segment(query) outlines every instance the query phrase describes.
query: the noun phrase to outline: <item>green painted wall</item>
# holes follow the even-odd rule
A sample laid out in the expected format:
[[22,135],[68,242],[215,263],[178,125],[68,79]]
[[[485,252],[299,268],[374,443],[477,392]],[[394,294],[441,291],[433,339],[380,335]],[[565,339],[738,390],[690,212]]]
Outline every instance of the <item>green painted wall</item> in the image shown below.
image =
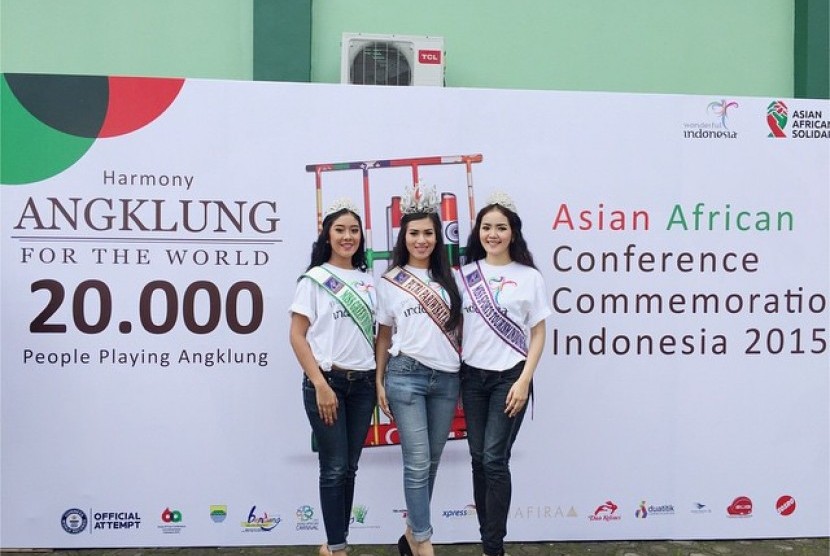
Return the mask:
[[312,0],[253,0],[253,43],[254,47],[253,58],[253,79],[258,80],[310,82],[311,16],[311,8]]
[[338,82],[340,77],[340,40],[342,32],[388,33],[444,36],[446,41],[447,86],[492,87],[790,97],[794,94],[794,0],[419,0],[123,0],[0,0],[0,72],[23,72],[176,76],[231,79],[281,79]]
[[175,76],[248,80],[252,78],[253,34],[252,0],[0,0],[0,68],[3,72],[84,74],[89,75],[130,75]]
[[799,98],[819,98],[830,99],[830,0],[795,0],[795,96]]
[[342,32],[382,33],[441,36],[445,37],[447,86],[493,87],[669,93],[688,93],[787,97],[793,94],[793,0],[454,0],[450,2],[443,0],[318,0],[313,3],[312,54],[312,82],[338,82],[340,78],[340,40]]

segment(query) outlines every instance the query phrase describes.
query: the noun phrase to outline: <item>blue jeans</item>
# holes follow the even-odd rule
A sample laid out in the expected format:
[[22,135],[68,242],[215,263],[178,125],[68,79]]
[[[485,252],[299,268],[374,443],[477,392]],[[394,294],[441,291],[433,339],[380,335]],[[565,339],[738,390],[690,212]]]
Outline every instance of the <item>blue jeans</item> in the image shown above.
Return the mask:
[[404,491],[407,510],[407,522],[416,541],[422,542],[431,538],[433,530],[430,519],[430,503],[440,458],[447,440],[458,402],[459,386],[459,374],[434,370],[405,355],[390,357],[385,374],[385,385],[388,402],[397,426],[402,450]]
[[315,388],[306,376],[303,381],[304,406],[317,443],[319,462],[319,490],[322,514],[329,547],[332,551],[345,549],[354,497],[355,481],[359,458],[367,435],[376,401],[375,371],[350,372],[332,371],[324,374],[338,399],[337,418],[331,426],[324,424],[318,412]]
[[524,365],[523,361],[512,368],[504,371],[489,371],[462,364],[461,375],[461,390],[467,429],[467,436],[472,462],[473,490],[477,516],[479,522],[483,551],[487,555],[503,555],[503,542],[507,532],[507,520],[511,501],[512,487],[509,464],[511,449],[519,431],[527,405],[512,419],[504,412],[507,395],[511,387],[520,376]]

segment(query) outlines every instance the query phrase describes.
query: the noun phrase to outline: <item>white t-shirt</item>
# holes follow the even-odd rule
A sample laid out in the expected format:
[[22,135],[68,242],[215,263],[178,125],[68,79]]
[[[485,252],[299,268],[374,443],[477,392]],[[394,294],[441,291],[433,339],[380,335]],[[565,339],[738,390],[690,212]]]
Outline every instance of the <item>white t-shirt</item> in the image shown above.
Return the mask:
[[[310,327],[305,335],[318,364],[323,371],[330,371],[332,367],[351,370],[371,370],[375,368],[374,346],[369,344],[358,326],[338,300],[310,278],[304,277],[299,280],[289,312],[305,315],[310,320]],[[375,287],[372,275],[355,269],[349,270],[338,268],[326,263],[323,267],[354,289],[367,304],[374,314],[376,310]]]
[[[479,265],[499,309],[523,329],[529,343],[530,329],[551,314],[544,283],[541,273],[533,267],[526,266],[514,261],[506,265],[494,266],[480,260]],[[458,274],[458,281],[463,300],[463,323],[462,360],[471,366],[483,369],[501,371],[510,369],[525,358],[501,339],[476,311],[467,288]],[[475,266],[475,262],[462,267],[461,273],[469,273]]]
[[[448,372],[458,372],[460,368],[460,357],[444,333],[426,312],[414,296],[385,279],[380,279],[377,286],[378,301],[377,320],[379,324],[393,327],[392,343],[389,352],[392,356],[400,354],[406,355],[433,369]],[[415,268],[407,265],[405,269],[441,294],[442,298],[449,304],[449,296],[439,283],[431,280],[428,269]]]

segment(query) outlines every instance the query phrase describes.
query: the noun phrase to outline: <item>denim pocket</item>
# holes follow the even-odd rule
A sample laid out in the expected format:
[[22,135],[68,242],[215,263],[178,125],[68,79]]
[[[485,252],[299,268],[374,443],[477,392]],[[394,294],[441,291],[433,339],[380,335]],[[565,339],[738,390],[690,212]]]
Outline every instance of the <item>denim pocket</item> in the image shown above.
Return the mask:
[[387,373],[392,373],[405,375],[416,374],[429,374],[432,370],[413,358],[402,354],[391,357],[387,364]]

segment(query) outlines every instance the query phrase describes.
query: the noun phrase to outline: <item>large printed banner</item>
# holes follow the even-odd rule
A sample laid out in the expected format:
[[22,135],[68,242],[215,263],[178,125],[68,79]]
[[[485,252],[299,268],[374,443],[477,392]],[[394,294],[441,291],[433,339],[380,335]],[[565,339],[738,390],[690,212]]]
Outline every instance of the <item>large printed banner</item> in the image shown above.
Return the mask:
[[[551,310],[544,353],[535,381],[535,401],[512,453],[513,491],[508,540],[800,537],[830,535],[829,431],[830,311],[830,102],[815,100],[347,86],[5,74],[1,83],[2,319],[2,428],[0,541],[3,547],[88,547],[316,544],[325,541],[317,490],[317,462],[301,400],[301,371],[288,344],[289,303],[317,232],[319,211],[337,197],[349,196],[362,205],[373,272],[384,271],[399,223],[396,198],[413,179],[435,184],[442,195],[443,232],[452,258],[460,260],[474,213],[496,189],[513,195],[538,267],[545,277]],[[400,455],[395,424],[378,418],[369,432],[358,475],[350,542],[389,544],[403,531],[405,513]],[[471,542],[478,538],[462,412],[458,415],[442,461],[432,505],[436,542]]]

